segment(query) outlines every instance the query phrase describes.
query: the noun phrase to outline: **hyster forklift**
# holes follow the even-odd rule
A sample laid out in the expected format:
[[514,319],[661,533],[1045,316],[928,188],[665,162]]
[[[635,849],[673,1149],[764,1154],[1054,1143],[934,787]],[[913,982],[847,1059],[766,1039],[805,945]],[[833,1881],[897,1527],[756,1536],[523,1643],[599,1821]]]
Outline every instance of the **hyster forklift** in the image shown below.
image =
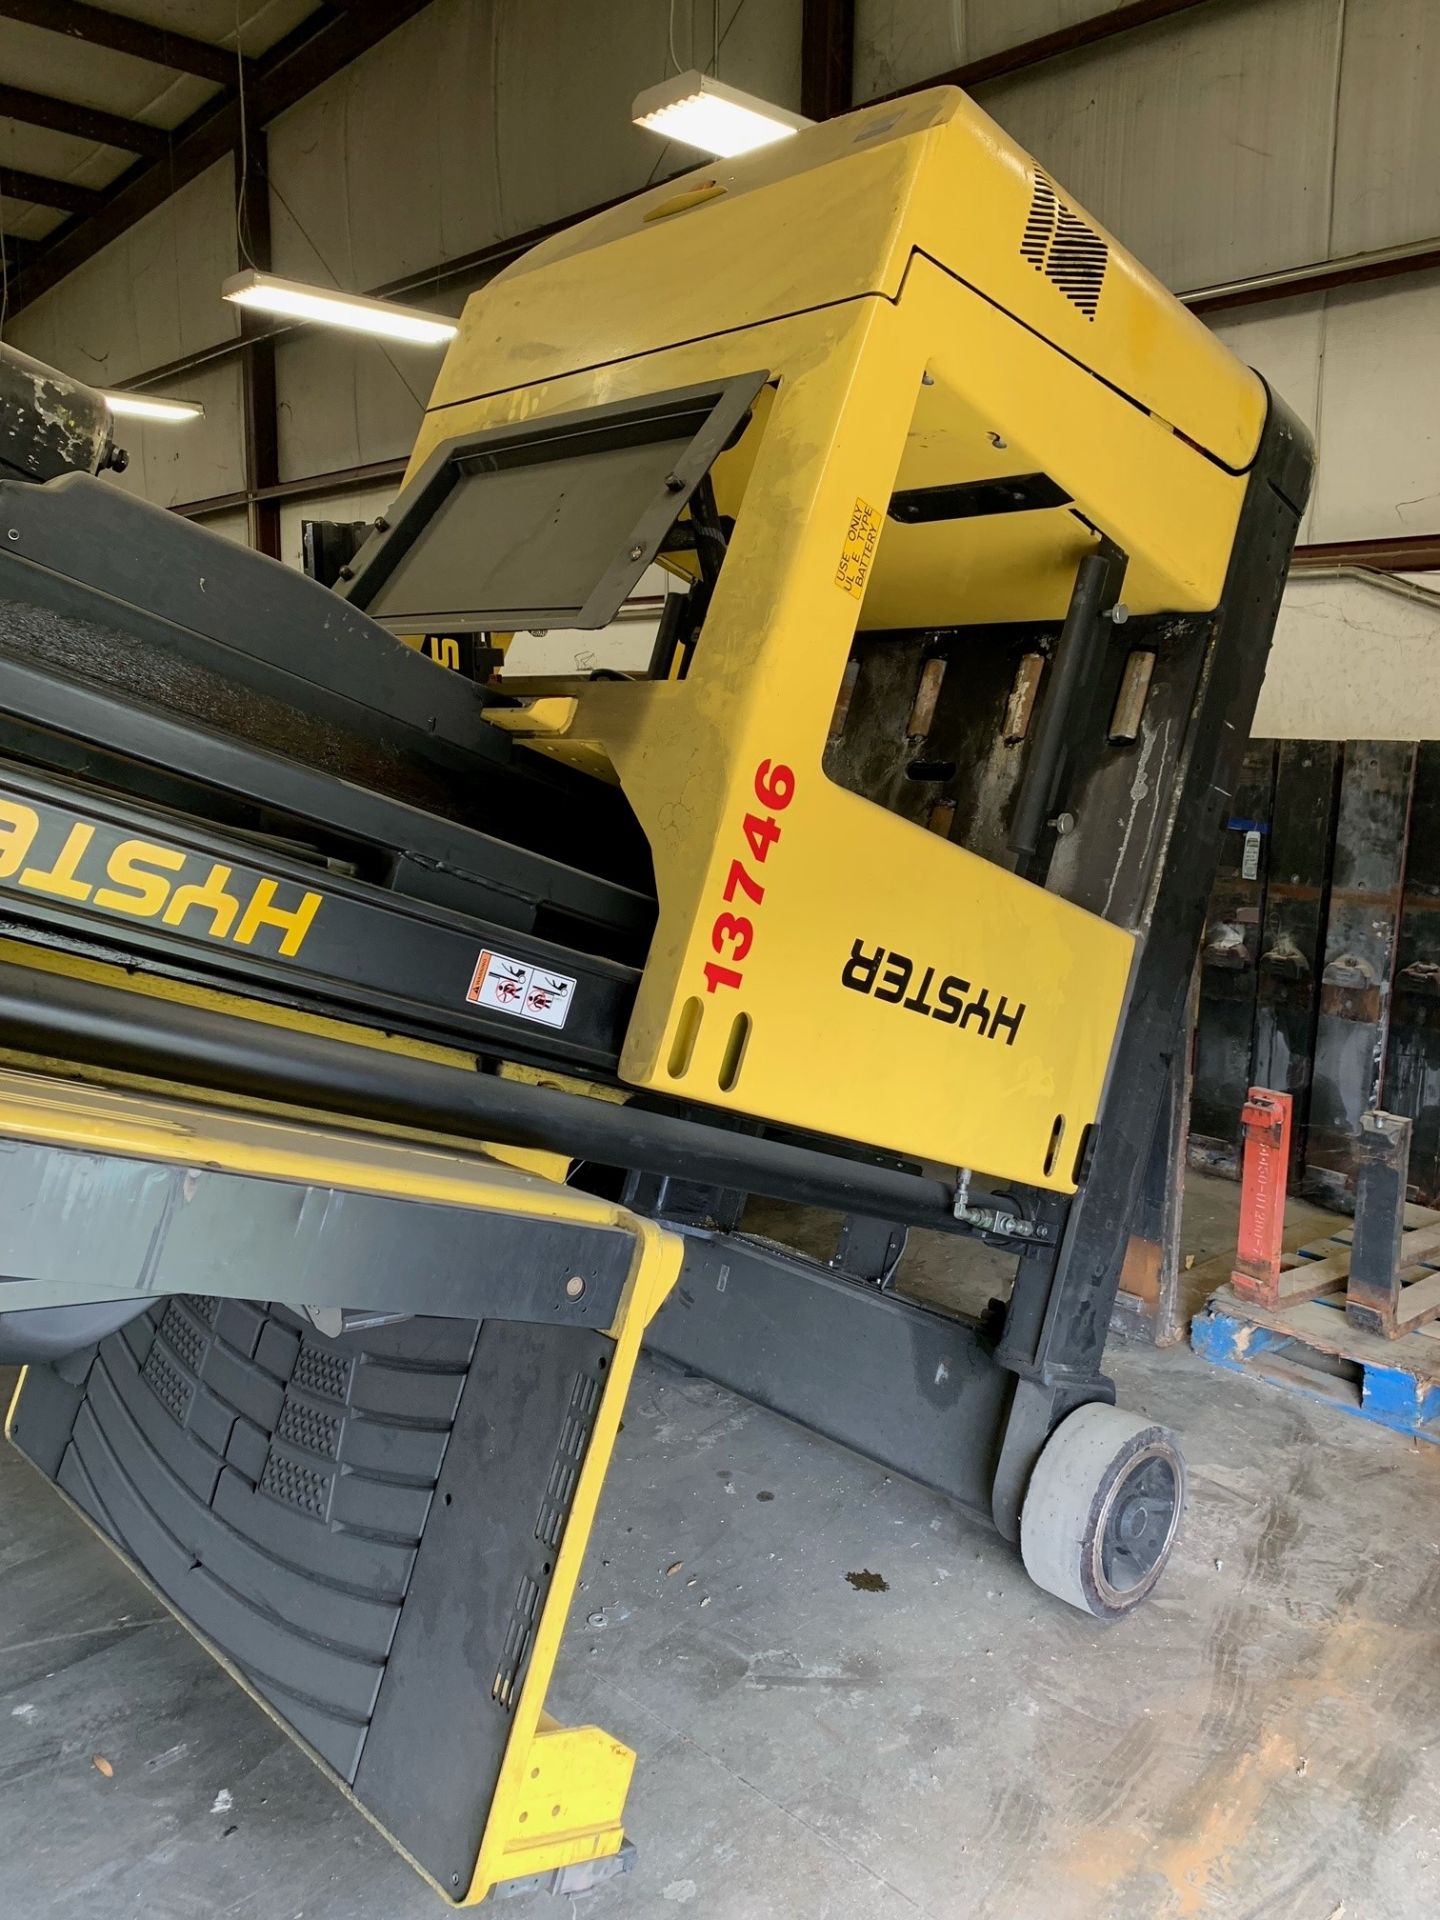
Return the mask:
[[[24,1364],[8,1436],[446,1898],[461,1905],[518,1885],[580,1890],[631,1861],[622,1812],[634,1755],[598,1728],[558,1725],[544,1699],[641,1344],[933,1488],[1014,1542],[1041,1587],[1105,1620],[1141,1603],[1171,1551],[1185,1486],[1174,1438],[1116,1409],[1102,1363],[1108,1323],[1174,1066],[1204,906],[1312,466],[1307,438],[1278,400],[962,95],[944,88],[860,111],[642,194],[541,244],[469,299],[395,503],[327,586],[134,498],[99,471],[116,458],[99,396],[12,356],[0,416],[0,1358]],[[611,626],[654,564],[670,581],[649,666],[523,678],[513,635]],[[968,1237],[1013,1255],[1013,1285],[973,1318],[915,1305],[891,1284],[907,1230]],[[775,1235],[776,1205],[839,1217],[835,1256],[809,1259]]]

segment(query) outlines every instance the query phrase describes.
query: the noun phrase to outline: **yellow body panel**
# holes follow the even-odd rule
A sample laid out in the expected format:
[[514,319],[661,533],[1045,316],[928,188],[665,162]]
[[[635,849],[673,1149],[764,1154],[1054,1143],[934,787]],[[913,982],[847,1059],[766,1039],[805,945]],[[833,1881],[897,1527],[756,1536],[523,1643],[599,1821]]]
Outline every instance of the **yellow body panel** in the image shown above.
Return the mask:
[[634,1751],[596,1727],[562,1728],[545,1715],[517,1771],[517,1783],[512,1786],[514,1816],[506,1838],[498,1827],[491,1860],[483,1871],[494,1876],[473,1887],[465,1904],[475,1904],[493,1884],[609,1856],[623,1842],[623,1810],[636,1759]]
[[[471,299],[417,442],[411,472],[444,438],[762,370],[770,378],[747,434],[715,467],[716,494],[736,528],[688,677],[663,683],[557,682],[530,722],[505,720],[534,749],[615,770],[655,854],[660,918],[620,1064],[626,1082],[927,1159],[1071,1192],[1076,1145],[1096,1115],[1135,953],[1132,934],[834,785],[821,770],[827,732],[854,631],[1060,619],[1081,558],[1102,531],[1130,556],[1123,595],[1132,612],[1206,611],[1218,604],[1266,403],[1263,386],[1076,208],[961,94],[944,90],[864,111],[632,201],[542,245]],[[907,525],[885,517],[895,491],[1045,473],[1074,503],[1054,510]],[[1103,291],[1090,312],[1070,296],[1049,251],[1064,221],[1104,252]],[[792,769],[795,794],[783,812],[756,803],[757,768]],[[847,990],[847,961],[883,951],[887,967],[869,992]],[[776,822],[762,865],[747,851],[746,814]],[[998,1004],[1022,1024],[986,1031]]]
[[[953,88],[936,88],[900,102],[878,103],[736,160],[717,159],[544,241],[472,298],[432,395],[431,411],[568,371],[601,366],[873,293],[894,300],[917,250],[970,280],[985,296],[1237,470],[1252,459],[1265,413],[1263,389],[1198,320],[1183,312],[1124,249],[1085,215],[1110,248],[1103,325],[1089,322],[1059,294],[1037,301],[1037,274],[1017,246],[1032,207],[1036,165],[975,103]],[[421,436],[424,449],[449,429]]]

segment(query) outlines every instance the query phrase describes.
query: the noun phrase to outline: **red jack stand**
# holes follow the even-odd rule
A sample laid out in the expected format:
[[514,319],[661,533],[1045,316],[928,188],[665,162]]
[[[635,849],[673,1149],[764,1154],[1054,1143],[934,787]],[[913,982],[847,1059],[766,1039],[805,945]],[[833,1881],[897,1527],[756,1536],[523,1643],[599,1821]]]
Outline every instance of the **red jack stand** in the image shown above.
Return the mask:
[[1281,1300],[1281,1262],[1293,1099],[1290,1094],[1252,1087],[1242,1112],[1243,1155],[1237,1260],[1230,1279],[1234,1292],[1247,1302],[1273,1310]]

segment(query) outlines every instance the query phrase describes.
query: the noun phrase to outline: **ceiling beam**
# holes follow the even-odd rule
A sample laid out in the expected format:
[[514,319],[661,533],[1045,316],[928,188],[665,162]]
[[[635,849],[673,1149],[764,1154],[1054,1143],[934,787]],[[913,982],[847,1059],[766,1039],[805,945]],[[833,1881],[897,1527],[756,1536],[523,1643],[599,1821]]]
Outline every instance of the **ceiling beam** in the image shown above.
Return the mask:
[[905,96],[937,86],[952,85],[966,89],[1028,69],[1055,58],[1074,53],[1114,37],[1202,6],[1214,4],[1214,0],[1130,0],[1130,4],[1119,5],[1047,34],[1036,37],[929,78],[874,97],[881,101]]
[[0,195],[78,215],[93,211],[102,198],[101,191],[69,181],[60,180],[0,164]]
[[232,50],[76,0],[0,0],[0,16],[141,59],[167,69],[225,85],[234,83],[237,57]]
[[[281,503],[263,495],[280,481],[275,339],[263,331],[258,313],[240,308],[241,338],[245,344],[241,368],[241,429],[244,484],[251,497],[247,507],[249,544],[271,558],[281,558]],[[253,131],[244,149],[233,154],[241,243],[246,258],[262,272],[272,268],[270,204],[268,176],[268,139],[264,129]]]
[[1325,292],[1440,269],[1440,235],[1398,245],[1279,270],[1197,290],[1181,296],[1192,311],[1202,315]]
[[261,503],[273,503],[362,489],[394,482],[402,478],[408,463],[407,457],[401,457],[335,470],[259,489],[243,489],[175,505],[170,510],[183,517],[202,519],[220,513]]
[[[133,166],[105,193],[94,213],[58,228],[11,288],[11,312],[18,311],[220,159],[240,147],[240,108],[235,94],[227,90],[162,138],[158,164]],[[264,56],[250,64],[244,88],[248,127],[258,131],[422,10],[432,0],[346,0],[346,4],[323,4]],[[0,88],[0,117],[6,113],[5,94],[16,90]]]
[[38,243],[13,234],[0,230],[0,256],[4,262],[7,278],[13,287],[14,276],[34,257]]
[[165,130],[97,109],[85,107],[10,85],[0,85],[0,116],[157,160],[167,151],[169,136]]
[[1440,570],[1440,534],[1394,536],[1298,546],[1294,550],[1293,570],[1298,572],[1336,566],[1358,566],[1392,572]]

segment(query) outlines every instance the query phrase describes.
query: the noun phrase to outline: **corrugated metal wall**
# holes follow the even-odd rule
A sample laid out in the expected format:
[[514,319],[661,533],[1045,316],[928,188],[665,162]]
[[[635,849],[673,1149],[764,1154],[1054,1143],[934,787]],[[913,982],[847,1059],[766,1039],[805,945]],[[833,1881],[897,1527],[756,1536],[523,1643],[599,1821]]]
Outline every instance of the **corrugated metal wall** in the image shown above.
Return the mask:
[[979,101],[1167,284],[1181,291],[1326,257],[1339,19],[1337,0],[1211,0],[1211,4],[1080,54],[978,90]]

